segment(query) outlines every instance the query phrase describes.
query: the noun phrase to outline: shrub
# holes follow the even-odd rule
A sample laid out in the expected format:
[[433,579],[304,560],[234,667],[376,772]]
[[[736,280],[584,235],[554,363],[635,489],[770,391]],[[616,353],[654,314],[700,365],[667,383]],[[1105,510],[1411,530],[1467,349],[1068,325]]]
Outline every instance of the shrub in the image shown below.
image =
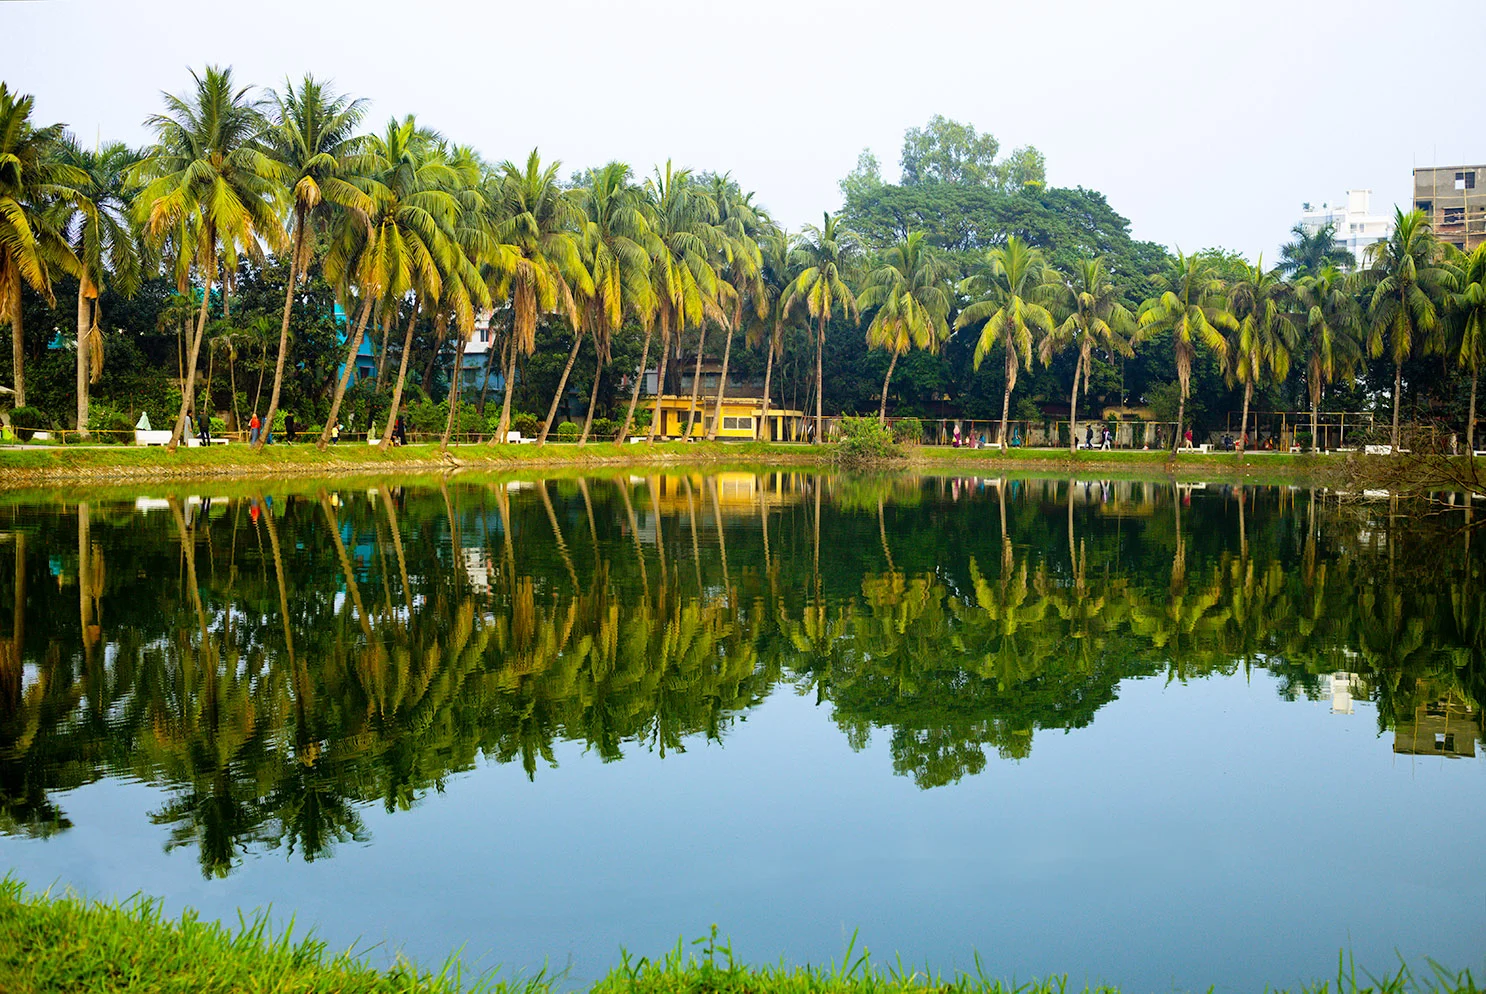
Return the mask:
[[14,408],[10,413],[11,424],[16,433],[17,437],[24,441],[30,440],[35,431],[45,429],[46,425],[46,420],[42,411],[29,405]]
[[903,444],[919,444],[923,438],[923,425],[920,419],[915,417],[897,419],[892,426],[892,433],[894,441]]
[[556,432],[557,437],[568,440],[575,440],[579,437],[580,431],[580,427],[575,423],[570,421],[566,421],[558,425]]
[[616,435],[621,425],[619,422],[606,418],[595,418],[591,427],[591,437],[600,440],[612,440]]
[[872,417],[852,417],[840,419],[840,441],[837,445],[834,454],[836,460],[845,463],[865,463],[878,462],[901,458],[903,454],[899,446],[895,443],[892,430]]
[[98,437],[100,442],[115,444],[132,444],[134,423],[125,413],[114,410],[104,410],[94,417],[90,417],[91,428],[101,433]]
[[518,431],[525,437],[535,437],[541,430],[541,420],[534,415],[523,412],[513,414],[511,424],[513,429]]

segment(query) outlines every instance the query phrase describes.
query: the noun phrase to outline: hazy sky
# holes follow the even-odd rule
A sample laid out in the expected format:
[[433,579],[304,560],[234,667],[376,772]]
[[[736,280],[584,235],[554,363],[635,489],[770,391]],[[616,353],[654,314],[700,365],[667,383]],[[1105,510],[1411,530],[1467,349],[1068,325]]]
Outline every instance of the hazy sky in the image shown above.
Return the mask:
[[1005,149],[1032,143],[1045,152],[1051,184],[1097,188],[1132,222],[1135,236],[1190,250],[1218,244],[1271,258],[1305,202],[1337,201],[1351,187],[1373,189],[1375,211],[1408,199],[1413,165],[1486,162],[1485,10],[1479,0],[1206,3],[1171,0],[1047,0],[1043,2],[754,0],[717,5],[666,0],[506,2],[473,0],[183,2],[179,0],[0,0],[0,36],[12,40],[0,79],[37,97],[41,121],[63,120],[81,135],[143,142],[142,118],[159,107],[159,90],[185,91],[188,65],[231,64],[243,80],[273,85],[309,70],[371,101],[370,123],[408,112],[495,160],[522,157],[534,145],[572,169],[620,157],[643,172],[666,158],[701,169],[728,169],[791,229],[840,204],[837,181],[869,146],[894,180],[903,131],[938,112],[995,134]]

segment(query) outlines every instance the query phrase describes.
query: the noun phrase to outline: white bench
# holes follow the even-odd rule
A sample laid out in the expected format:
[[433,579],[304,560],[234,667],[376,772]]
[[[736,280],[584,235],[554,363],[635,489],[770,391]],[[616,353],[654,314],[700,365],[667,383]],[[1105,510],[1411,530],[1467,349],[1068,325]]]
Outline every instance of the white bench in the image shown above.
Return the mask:
[[[145,430],[135,429],[135,444],[139,446],[159,446],[168,445],[172,434],[172,430]],[[188,447],[200,447],[202,441],[197,437],[185,437],[182,442]],[[226,437],[211,437],[211,444],[218,445],[227,445],[229,441]]]

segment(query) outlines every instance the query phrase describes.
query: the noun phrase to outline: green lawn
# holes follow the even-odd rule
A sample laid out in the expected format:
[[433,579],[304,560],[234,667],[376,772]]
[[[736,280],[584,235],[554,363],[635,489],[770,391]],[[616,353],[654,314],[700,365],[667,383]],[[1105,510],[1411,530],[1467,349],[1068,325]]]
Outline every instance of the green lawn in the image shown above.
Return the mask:
[[[497,973],[467,977],[453,959],[435,974],[401,960],[391,969],[375,969],[348,952],[332,953],[322,941],[274,933],[262,916],[243,917],[233,930],[186,913],[180,920],[165,920],[157,903],[139,897],[116,905],[29,893],[17,880],[0,879],[0,992],[7,994],[157,994],[257,994],[261,992],[319,992],[343,994],[480,991],[496,994],[551,994],[575,989],[560,976],[510,977]],[[587,989],[589,994],[1068,994],[1062,977],[1010,985],[978,973],[944,977],[872,962],[865,952],[849,947],[839,962],[818,967],[750,966],[739,963],[714,928],[710,935],[651,960],[622,955],[621,965]],[[1334,978],[1306,988],[1312,994],[1364,994],[1368,992],[1438,991],[1442,994],[1478,994],[1471,976],[1435,970],[1417,978],[1405,966],[1376,980],[1342,960]]]

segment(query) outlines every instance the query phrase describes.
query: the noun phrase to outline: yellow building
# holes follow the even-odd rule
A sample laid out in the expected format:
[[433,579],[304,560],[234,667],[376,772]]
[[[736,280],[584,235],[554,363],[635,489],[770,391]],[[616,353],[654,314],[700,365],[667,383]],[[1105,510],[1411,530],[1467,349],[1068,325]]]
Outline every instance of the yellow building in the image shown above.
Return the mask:
[[[715,436],[720,439],[752,440],[756,437],[764,441],[793,441],[803,436],[804,418],[802,412],[770,405],[767,423],[757,430],[763,417],[763,400],[759,398],[724,398],[721,408],[721,422]],[[688,396],[665,395],[660,398],[660,419],[657,433],[665,438],[678,439],[685,438],[688,415],[692,408],[692,397]],[[714,420],[715,397],[698,397],[690,437],[700,439],[706,438]]]

